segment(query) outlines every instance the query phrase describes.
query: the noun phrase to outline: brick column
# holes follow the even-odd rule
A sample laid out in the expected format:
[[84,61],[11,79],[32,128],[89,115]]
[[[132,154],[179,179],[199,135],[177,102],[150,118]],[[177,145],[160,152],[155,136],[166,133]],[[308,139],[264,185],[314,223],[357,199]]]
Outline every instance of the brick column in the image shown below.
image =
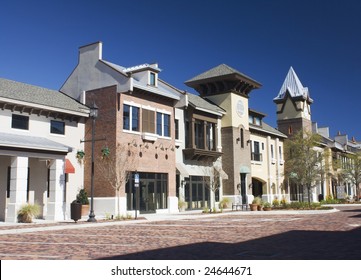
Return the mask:
[[10,200],[8,204],[8,208],[7,213],[5,220],[7,222],[17,222],[17,213],[21,206],[27,202],[27,196],[28,174],[28,157],[11,157],[11,170],[10,193]]
[[47,213],[45,219],[48,220],[63,220],[66,218],[65,213],[64,197],[65,178],[64,167],[64,159],[57,159],[52,161],[50,168],[49,191],[50,191],[48,200],[47,205]]

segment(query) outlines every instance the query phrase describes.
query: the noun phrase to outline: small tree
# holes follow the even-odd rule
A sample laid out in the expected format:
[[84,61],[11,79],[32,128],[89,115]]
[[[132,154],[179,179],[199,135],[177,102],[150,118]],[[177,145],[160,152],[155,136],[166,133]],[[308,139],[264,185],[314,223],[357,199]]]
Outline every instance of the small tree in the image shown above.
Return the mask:
[[131,174],[131,171],[135,169],[137,157],[131,146],[123,144],[117,143],[115,146],[107,148],[107,153],[104,153],[104,147],[102,150],[100,163],[96,165],[99,171],[99,175],[106,181],[108,182],[115,191],[117,199],[117,204],[118,216],[120,216],[120,200],[121,188],[125,186],[129,179]]
[[360,193],[361,173],[361,152],[358,152],[354,154],[348,154],[347,157],[351,163],[346,165],[344,169],[342,171],[343,177],[351,182],[356,186],[356,190],[357,198],[360,198]]
[[212,208],[215,209],[215,195],[217,191],[219,191],[221,179],[222,179],[220,174],[219,169],[216,168],[214,164],[210,164],[209,166],[204,166],[203,169],[203,175],[204,173],[203,180],[207,188],[208,188],[213,196],[213,201],[211,197],[211,199],[213,203]]
[[322,153],[316,151],[315,147],[319,146],[320,140],[320,135],[301,131],[285,141],[285,175],[286,177],[302,186],[307,188],[308,198],[308,202],[311,203],[310,197],[311,195],[311,189],[315,187],[315,181],[321,177],[324,172],[322,168],[323,157]]

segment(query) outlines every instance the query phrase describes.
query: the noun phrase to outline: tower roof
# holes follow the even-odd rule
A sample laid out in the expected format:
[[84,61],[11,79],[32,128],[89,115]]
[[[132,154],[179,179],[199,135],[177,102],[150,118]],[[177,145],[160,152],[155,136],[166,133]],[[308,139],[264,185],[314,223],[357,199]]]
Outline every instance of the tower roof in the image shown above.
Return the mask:
[[306,99],[310,102],[312,103],[313,101],[310,97],[308,88],[303,86],[292,66],[291,66],[286,77],[280,90],[276,98],[275,97],[273,101],[282,100],[286,97],[287,91],[291,98],[299,98]]
[[253,79],[225,64],[221,64],[192,78],[185,82],[186,85],[191,87],[195,89],[203,96],[222,93],[228,91],[234,91],[243,94],[248,95],[253,89],[257,89],[261,87],[261,84]]

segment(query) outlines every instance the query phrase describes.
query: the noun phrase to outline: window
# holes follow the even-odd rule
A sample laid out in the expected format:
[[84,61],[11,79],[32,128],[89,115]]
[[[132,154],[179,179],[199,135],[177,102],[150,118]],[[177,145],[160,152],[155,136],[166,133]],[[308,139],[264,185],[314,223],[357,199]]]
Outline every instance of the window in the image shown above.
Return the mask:
[[143,109],[142,110],[142,131],[144,132],[155,133],[155,112],[151,110]]
[[205,147],[209,150],[214,150],[216,149],[215,144],[215,123],[207,123],[206,127],[206,131],[207,147]]
[[282,148],[283,147],[279,146],[279,159],[282,160]]
[[262,154],[260,152],[260,145],[259,145],[260,143],[256,141],[254,141],[253,144],[253,152],[251,154],[251,160],[256,161],[262,161]]
[[293,134],[293,130],[292,126],[289,126],[288,130],[288,134],[291,135]]
[[157,113],[157,134],[161,136],[168,137],[170,137],[170,115],[158,112]]
[[175,139],[179,140],[179,120],[177,119],[175,119],[175,124],[174,122],[175,126]]
[[204,121],[196,120],[195,123],[194,127],[195,131],[194,132],[195,140],[195,144],[197,149],[203,149],[205,148],[204,133]]
[[274,159],[274,148],[272,143],[270,147],[271,151],[271,159]]
[[124,130],[135,131],[139,131],[139,108],[125,104],[123,106],[123,128]]
[[65,133],[65,124],[64,122],[51,120],[50,129],[50,133],[55,134],[64,135]]
[[249,123],[254,125],[261,126],[261,118],[259,117],[253,116],[249,116]]
[[13,114],[12,117],[12,126],[10,127],[17,129],[29,130],[29,117],[27,116]]
[[156,86],[156,74],[152,72],[150,72],[149,80],[149,84],[153,86]]
[[243,128],[241,129],[240,130],[240,136],[241,148],[244,148],[244,132]]

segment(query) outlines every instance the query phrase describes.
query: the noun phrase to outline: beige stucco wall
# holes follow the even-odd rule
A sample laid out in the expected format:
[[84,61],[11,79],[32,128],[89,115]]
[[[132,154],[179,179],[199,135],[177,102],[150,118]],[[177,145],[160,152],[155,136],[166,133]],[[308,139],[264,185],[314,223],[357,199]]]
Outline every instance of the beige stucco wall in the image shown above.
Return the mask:
[[[206,97],[226,111],[226,115],[222,116],[222,127],[230,127],[228,126],[238,127],[242,124],[247,131],[249,128],[249,123],[248,108],[249,104],[248,99],[242,96],[232,93],[224,94],[210,96]],[[243,114],[240,116],[237,109],[238,102],[242,102],[243,108]]]

